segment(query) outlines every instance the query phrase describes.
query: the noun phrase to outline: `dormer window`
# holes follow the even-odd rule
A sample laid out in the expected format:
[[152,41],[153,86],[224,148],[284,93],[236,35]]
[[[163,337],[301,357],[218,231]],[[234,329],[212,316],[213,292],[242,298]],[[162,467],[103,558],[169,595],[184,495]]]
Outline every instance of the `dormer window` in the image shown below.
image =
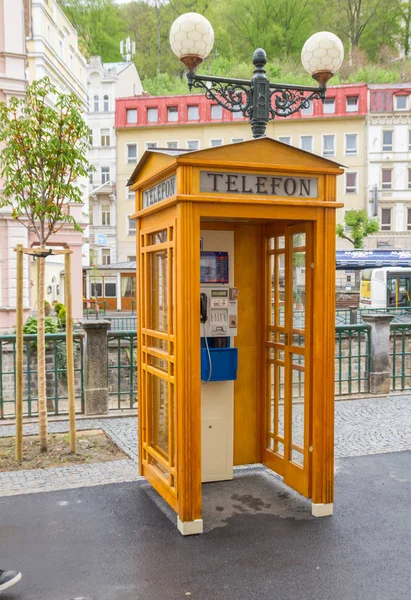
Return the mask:
[[409,101],[409,96],[407,95],[397,95],[395,96],[394,97],[394,102],[395,110],[406,110],[408,109]]

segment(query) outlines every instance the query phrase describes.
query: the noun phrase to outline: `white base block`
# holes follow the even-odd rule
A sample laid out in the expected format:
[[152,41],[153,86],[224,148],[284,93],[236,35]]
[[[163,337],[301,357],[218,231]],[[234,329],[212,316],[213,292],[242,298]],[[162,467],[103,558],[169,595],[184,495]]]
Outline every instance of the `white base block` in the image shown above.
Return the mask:
[[203,534],[203,520],[199,519],[189,522],[182,522],[177,516],[177,527],[179,531],[183,536],[190,535]]
[[333,503],[321,504],[314,504],[313,502],[312,507],[312,515],[316,517],[320,517],[331,516],[333,515]]

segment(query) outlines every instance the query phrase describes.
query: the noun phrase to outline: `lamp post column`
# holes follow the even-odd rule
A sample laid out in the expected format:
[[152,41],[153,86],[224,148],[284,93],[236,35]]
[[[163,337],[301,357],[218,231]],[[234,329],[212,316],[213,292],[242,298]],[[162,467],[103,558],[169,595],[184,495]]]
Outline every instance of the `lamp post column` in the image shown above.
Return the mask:
[[250,122],[254,138],[265,137],[267,124],[270,118],[270,84],[266,74],[265,67],[267,60],[266,52],[260,48],[253,53],[253,63],[255,67],[254,74],[252,79],[250,92],[251,98]]

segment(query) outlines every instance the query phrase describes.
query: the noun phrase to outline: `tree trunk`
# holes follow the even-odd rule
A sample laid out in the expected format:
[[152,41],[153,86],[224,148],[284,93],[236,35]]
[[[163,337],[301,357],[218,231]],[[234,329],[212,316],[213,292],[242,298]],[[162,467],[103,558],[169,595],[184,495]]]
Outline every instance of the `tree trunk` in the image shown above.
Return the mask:
[[48,441],[47,428],[48,430],[47,415],[46,382],[45,343],[45,318],[44,297],[45,275],[45,257],[37,257],[37,263],[38,275],[37,280],[38,284],[37,295],[37,351],[38,373],[38,402],[39,426],[40,452],[47,452],[48,446]]

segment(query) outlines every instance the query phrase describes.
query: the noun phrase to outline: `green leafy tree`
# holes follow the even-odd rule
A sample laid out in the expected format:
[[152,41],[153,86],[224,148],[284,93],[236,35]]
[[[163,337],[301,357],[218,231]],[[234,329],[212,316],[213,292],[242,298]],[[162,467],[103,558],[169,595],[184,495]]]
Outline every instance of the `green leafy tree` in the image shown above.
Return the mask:
[[47,77],[28,85],[25,99],[12,97],[8,103],[0,102],[0,174],[4,181],[0,199],[0,207],[10,207],[13,217],[37,237],[39,243],[37,300],[38,314],[38,396],[40,445],[43,452],[47,452],[47,420],[45,362],[45,324],[44,281],[46,246],[48,239],[68,223],[78,231],[82,231],[70,212],[70,203],[83,203],[81,191],[77,183],[78,177],[87,177],[88,165],[86,156],[88,148],[88,128],[81,115],[82,105],[76,94],[61,94]]
[[338,237],[348,240],[354,247],[359,249],[363,248],[364,239],[371,234],[379,231],[379,225],[376,219],[369,218],[365,210],[361,209],[361,210],[347,210],[344,216],[345,227],[341,224],[337,224],[337,233]]

